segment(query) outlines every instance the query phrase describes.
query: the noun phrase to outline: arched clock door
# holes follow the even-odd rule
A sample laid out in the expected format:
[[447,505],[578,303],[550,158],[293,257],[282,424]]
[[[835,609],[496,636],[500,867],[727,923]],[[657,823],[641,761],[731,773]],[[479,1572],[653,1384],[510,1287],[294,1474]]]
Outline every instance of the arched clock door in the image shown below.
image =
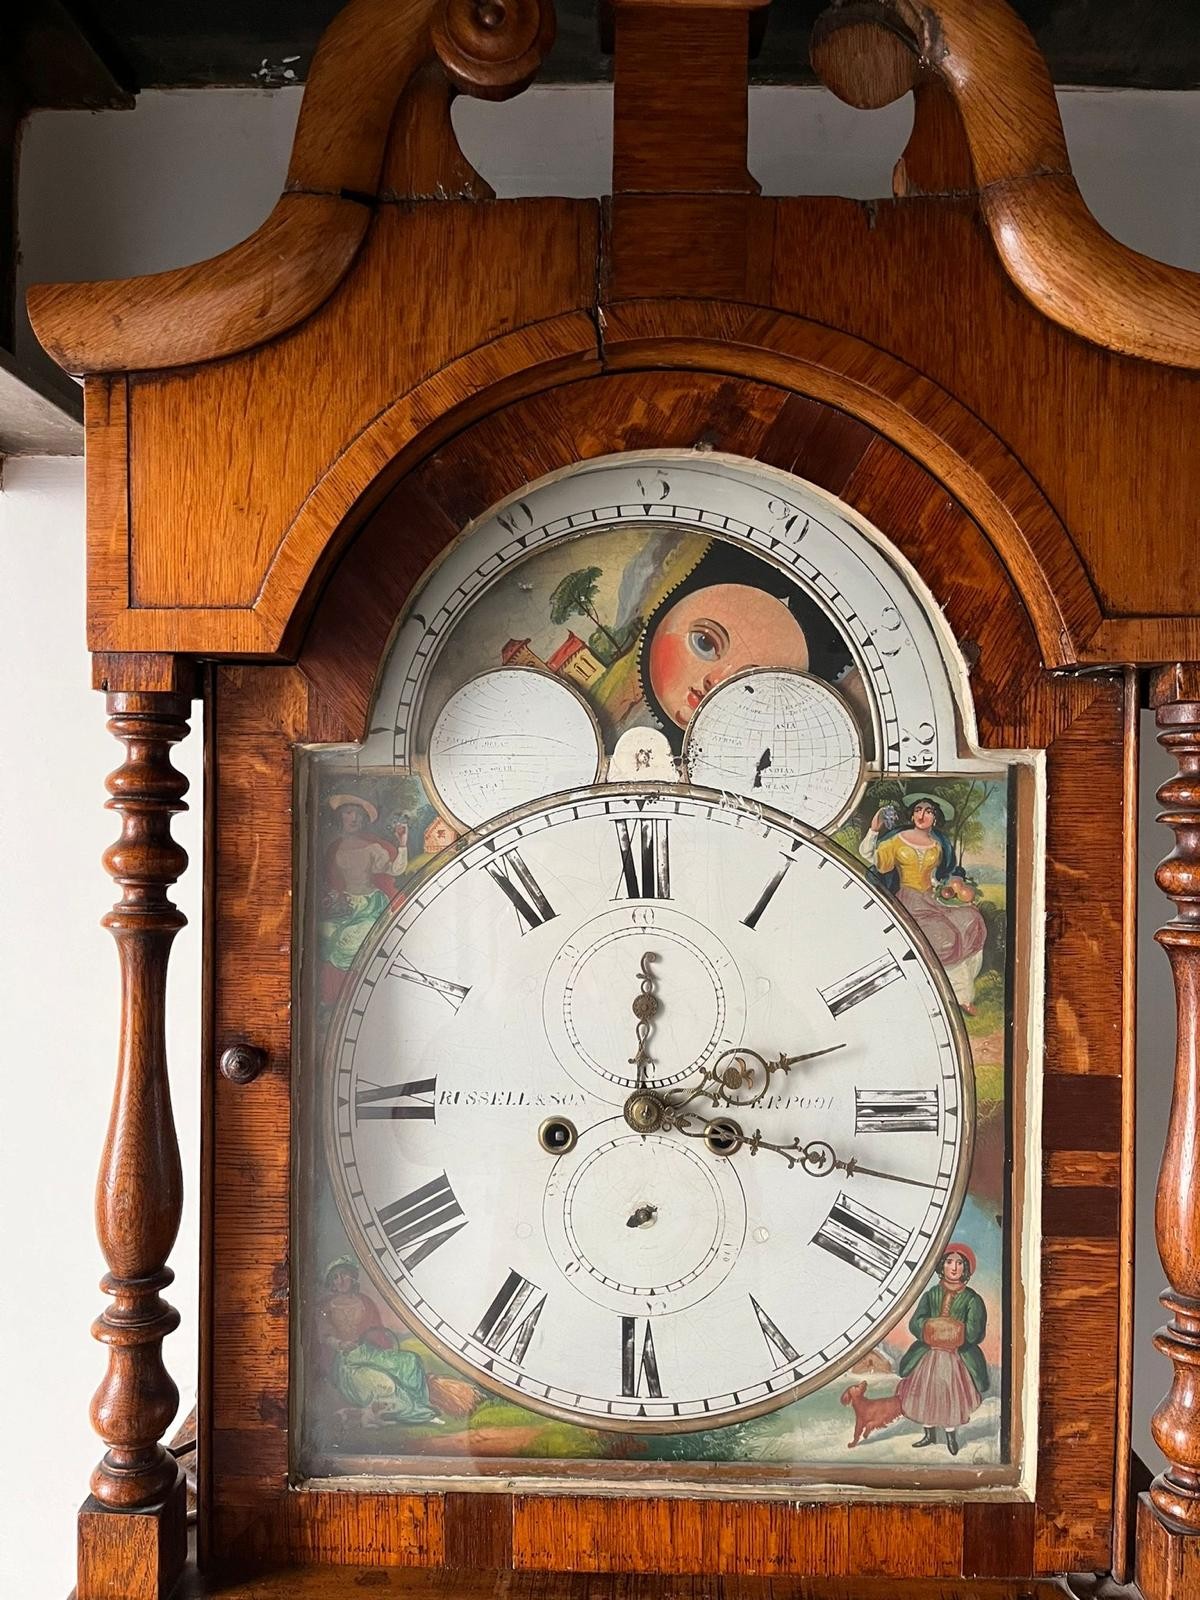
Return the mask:
[[[802,1491],[804,1538],[831,1539],[847,1492],[955,1497],[929,1534],[952,1550],[978,1517],[1032,1531],[1039,1493],[1063,1493],[1035,1441],[1061,1415],[1112,1432],[1112,1400],[1060,1358],[1086,1285],[1097,1287],[1097,1234],[1076,1246],[1082,1205],[1107,1217],[1116,1272],[1118,1209],[1080,1179],[1080,1147],[1120,1103],[1123,940],[1121,844],[1072,825],[1080,804],[1123,806],[1129,695],[1125,677],[1046,672],[1031,614],[979,518],[1000,519],[984,495],[975,516],[935,473],[859,417],[777,382],[669,368],[559,383],[493,411],[369,491],[313,604],[293,668],[235,666],[215,676],[211,717],[239,737],[217,760],[215,926],[221,930],[215,1037],[233,1037],[247,992],[291,997],[253,1036],[291,1075],[216,1099],[214,1282],[236,1267],[253,1213],[257,1260],[290,1259],[292,1320],[229,1324],[213,1341],[214,1375],[248,1361],[266,1379],[255,1404],[291,1408],[291,1430],[261,1444],[227,1511],[214,1484],[214,1538],[253,1515],[254,1548],[281,1559],[321,1533],[296,1517],[337,1515],[339,1549],[369,1558],[341,1518],[349,1485],[382,1515],[468,1514],[519,1566],[629,1562],[628,1547],[593,1521],[612,1495],[642,1529],[645,1566],[679,1560],[650,1532],[668,1486],[744,1534]],[[1107,885],[1107,914],[1073,930],[1070,886],[1087,870]],[[1086,1016],[1054,1002],[1066,971],[1090,986]],[[1094,1082],[1058,1068],[1086,1035]],[[806,1560],[792,1516],[775,1571]],[[1112,1493],[1100,1462],[1081,1496]],[[270,914],[293,886],[288,925]]]

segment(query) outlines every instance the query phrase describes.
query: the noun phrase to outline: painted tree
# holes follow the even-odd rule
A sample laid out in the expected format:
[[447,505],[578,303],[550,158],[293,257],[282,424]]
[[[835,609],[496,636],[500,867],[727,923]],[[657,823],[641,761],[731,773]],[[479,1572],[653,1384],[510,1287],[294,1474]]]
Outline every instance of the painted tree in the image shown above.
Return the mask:
[[982,844],[986,831],[979,815],[988,798],[989,784],[983,781],[966,780],[941,781],[939,788],[954,809],[954,817],[947,827],[954,847],[956,859],[962,861],[964,854]]
[[594,566],[575,570],[562,579],[552,592],[549,599],[550,617],[556,625],[566,623],[569,617],[576,614],[586,616],[610,643],[615,653],[621,652],[619,642],[601,621],[595,609],[595,598],[602,569]]

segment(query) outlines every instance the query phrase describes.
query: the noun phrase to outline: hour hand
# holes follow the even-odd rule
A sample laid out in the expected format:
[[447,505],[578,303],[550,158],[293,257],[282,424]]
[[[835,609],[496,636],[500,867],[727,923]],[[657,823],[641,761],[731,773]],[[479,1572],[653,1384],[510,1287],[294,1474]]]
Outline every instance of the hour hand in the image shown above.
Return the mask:
[[777,1058],[769,1060],[757,1052],[740,1047],[725,1051],[703,1074],[704,1084],[713,1104],[748,1107],[756,1105],[764,1098],[776,1073],[786,1073],[796,1064],[823,1056],[844,1048],[844,1042],[792,1055],[781,1052]]
[[[825,1141],[810,1141],[799,1149],[797,1156],[790,1164],[799,1166],[811,1176],[825,1176],[840,1170],[849,1178],[859,1175],[868,1176],[912,1186],[933,1189],[935,1185],[927,1181],[862,1165],[854,1156],[847,1159],[839,1158],[833,1149]],[[753,1139],[746,1142],[753,1146]],[[768,1146],[777,1150],[779,1146]]]

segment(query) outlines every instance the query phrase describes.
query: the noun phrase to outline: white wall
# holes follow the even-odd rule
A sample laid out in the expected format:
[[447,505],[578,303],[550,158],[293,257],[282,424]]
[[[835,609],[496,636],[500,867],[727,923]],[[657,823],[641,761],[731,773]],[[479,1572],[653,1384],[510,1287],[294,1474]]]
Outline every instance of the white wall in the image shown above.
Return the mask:
[[[98,1451],[86,1414],[103,1362],[86,1329],[103,1302],[95,1285],[103,1266],[89,1228],[94,1172],[107,1118],[116,1026],[116,956],[97,920],[113,898],[98,858],[116,832],[102,806],[104,776],[120,758],[90,681],[83,641],[84,476],[79,462],[34,460],[7,463],[0,509],[0,851],[7,875],[0,1005],[6,1043],[0,1069],[0,1200],[9,1306],[0,1337],[0,1594],[22,1600],[59,1600],[73,1583],[74,1514]],[[27,127],[21,167],[22,281],[124,275],[185,263],[216,252],[253,230],[278,194],[298,104],[297,90],[145,93],[133,112],[39,114]],[[1084,193],[1103,223],[1122,240],[1173,262],[1200,268],[1200,208],[1195,205],[1195,166],[1200,143],[1200,95],[1120,92],[1067,92],[1061,99],[1073,158]],[[505,106],[459,101],[455,116],[467,152],[500,193],[600,194],[607,186],[612,98],[601,89],[538,89]],[[769,89],[752,96],[751,165],[767,191],[883,195],[910,119],[905,105],[870,115],[851,112],[820,90]],[[1165,1119],[1170,1065],[1170,997],[1165,961],[1148,939],[1163,910],[1151,883],[1144,923],[1140,1196],[1150,1198]],[[176,896],[192,922],[178,941],[172,970],[170,1052],[186,1174],[197,1169],[198,879],[193,871]],[[167,1359],[189,1401],[196,1361],[195,1182],[175,1259],[181,1277],[171,1296],[185,1320],[167,1344]],[[1165,1364],[1149,1348],[1158,1282],[1147,1207],[1142,1217],[1137,1439],[1150,1458],[1145,1418],[1165,1384]],[[201,743],[194,735],[178,754],[198,799]],[[1146,755],[1147,811],[1168,763],[1152,745]],[[1168,842],[1147,814],[1142,847],[1149,868]],[[177,822],[176,835],[195,855],[199,832],[194,810]]]

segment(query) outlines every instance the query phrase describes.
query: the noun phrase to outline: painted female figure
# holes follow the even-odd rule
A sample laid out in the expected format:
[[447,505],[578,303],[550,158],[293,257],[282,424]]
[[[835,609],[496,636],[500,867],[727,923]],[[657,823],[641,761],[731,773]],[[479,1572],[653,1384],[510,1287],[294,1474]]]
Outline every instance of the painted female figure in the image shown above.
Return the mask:
[[901,1380],[897,1393],[903,1415],[923,1426],[923,1436],[914,1442],[914,1449],[935,1444],[938,1427],[944,1429],[947,1448],[952,1456],[958,1453],[957,1429],[966,1423],[978,1407],[989,1386],[988,1365],[981,1348],[987,1325],[986,1305],[980,1295],[966,1285],[977,1267],[974,1252],[966,1244],[951,1243],[939,1265],[939,1283],[928,1289],[918,1302],[908,1325],[915,1340],[898,1364]]
[[351,1257],[340,1257],[326,1270],[327,1293],[317,1306],[326,1374],[348,1405],[346,1415],[369,1427],[398,1423],[426,1423],[438,1421],[431,1404],[424,1366],[414,1351],[403,1348],[398,1334],[382,1324],[375,1303],[359,1289],[359,1264]]
[[925,795],[912,795],[909,825],[884,829],[884,811],[877,811],[859,847],[859,854],[870,863],[881,880],[914,917],[945,970],[961,1010],[974,1015],[975,982],[980,972],[988,925],[974,902],[975,889],[955,860],[953,847],[943,828],[953,814],[946,803]]
[[322,904],[318,932],[322,968],[321,977],[322,999],[329,1003],[335,1000],[346,972],[377,919],[387,909],[395,893],[395,879],[405,871],[408,851],[368,830],[378,819],[377,807],[358,795],[335,794],[328,800],[337,817],[339,831],[325,852],[324,865],[325,894]]

